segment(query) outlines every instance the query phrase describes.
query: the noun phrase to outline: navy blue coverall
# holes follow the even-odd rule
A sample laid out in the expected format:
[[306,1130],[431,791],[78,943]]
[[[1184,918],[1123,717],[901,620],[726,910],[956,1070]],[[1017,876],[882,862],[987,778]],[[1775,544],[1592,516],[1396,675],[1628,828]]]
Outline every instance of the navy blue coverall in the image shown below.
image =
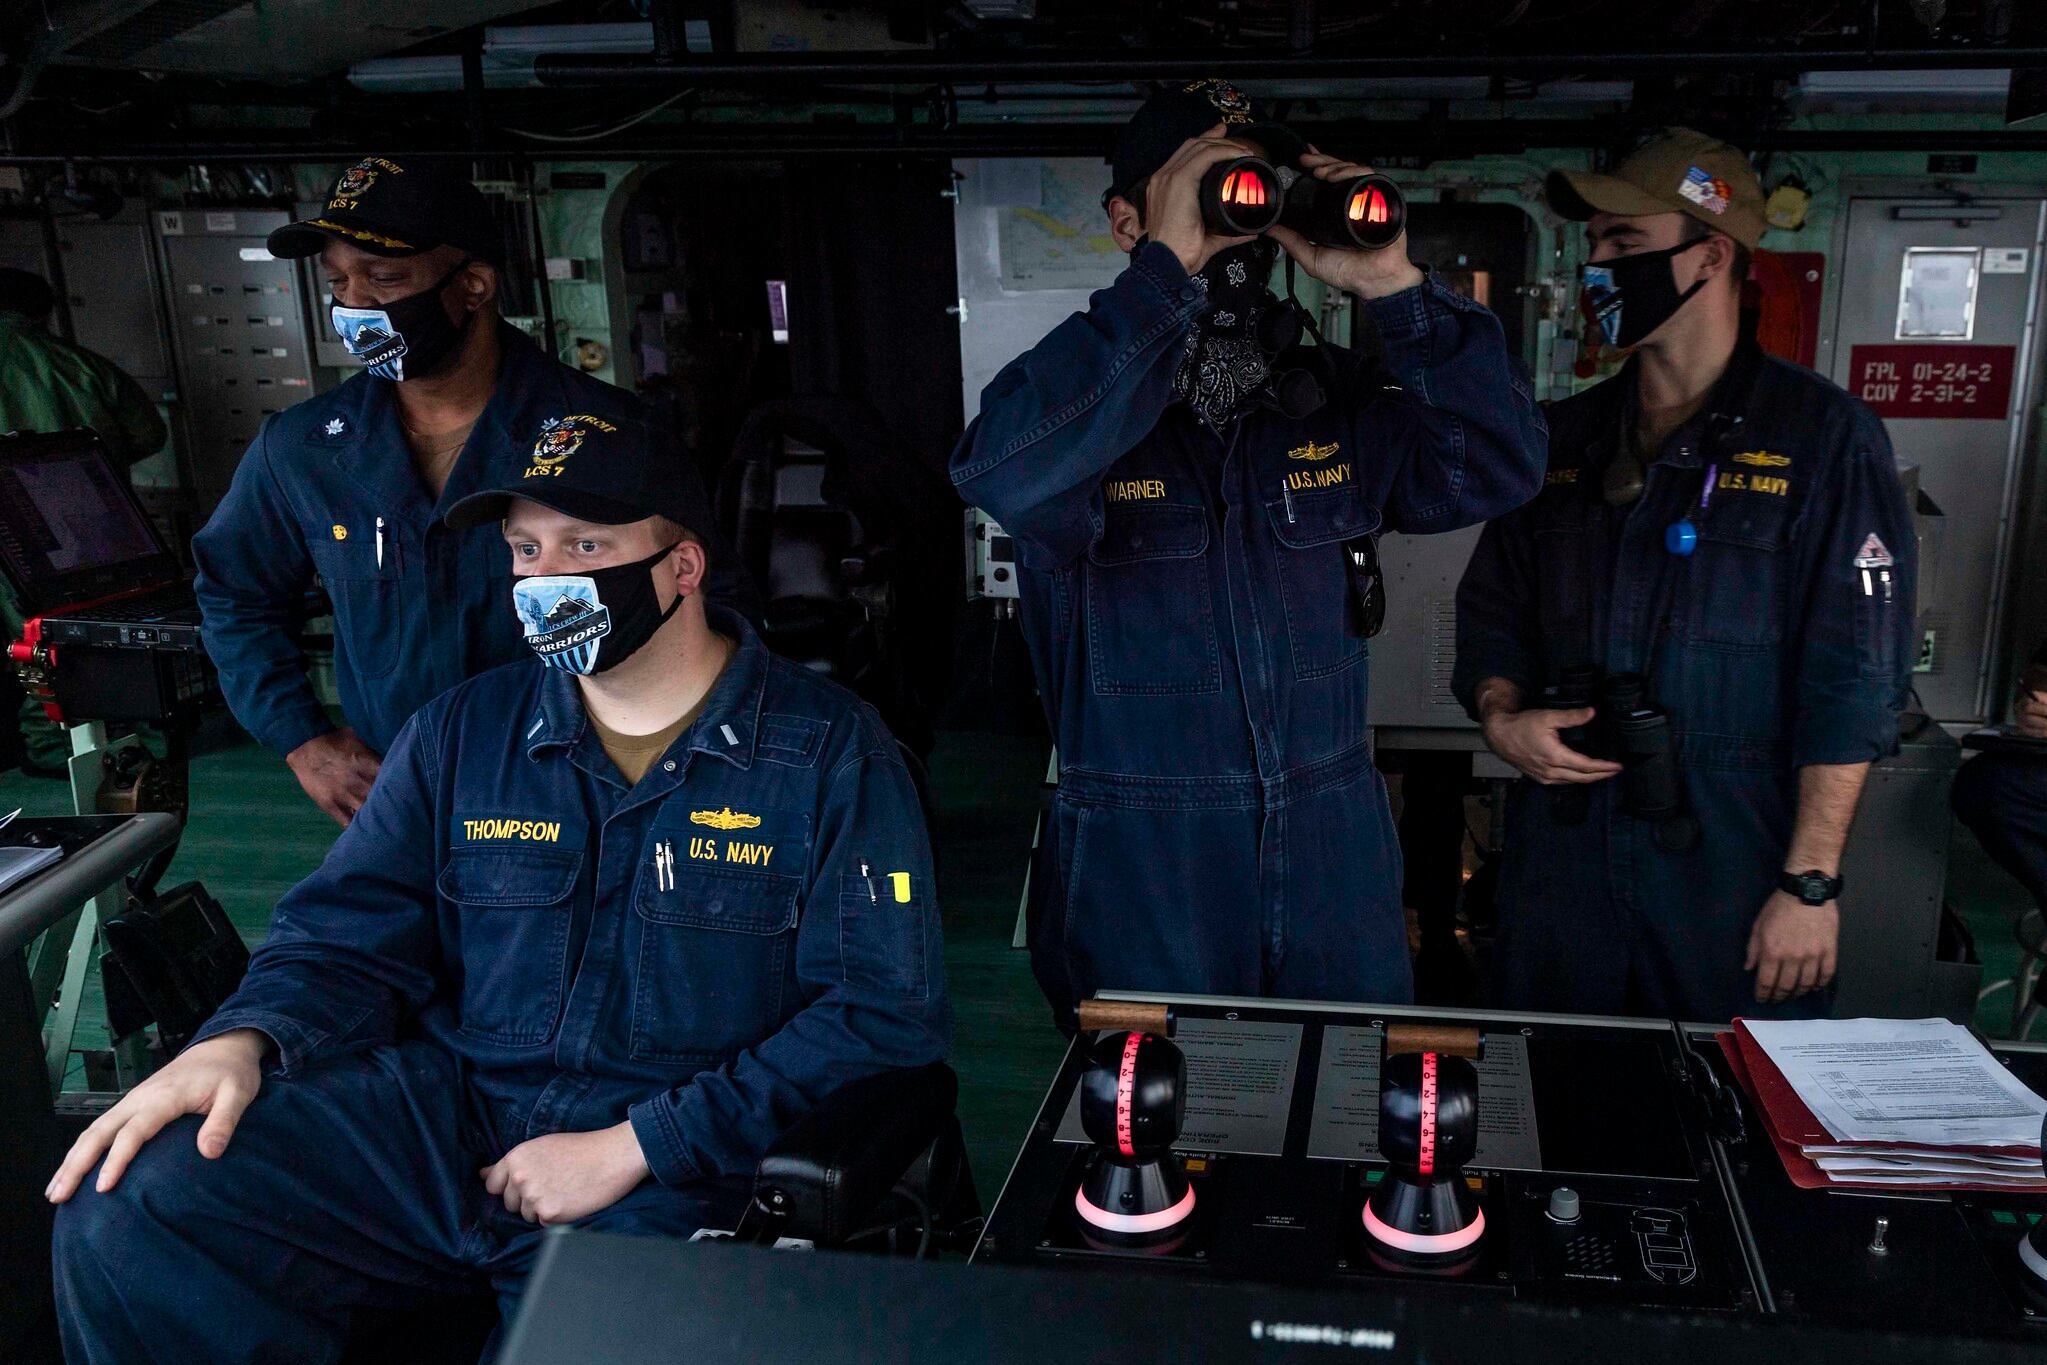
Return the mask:
[[[1951,807],[1996,863],[2021,882],[2037,904],[2047,905],[2047,754],[1988,751],[1974,755],[1958,770],[1951,796]],[[2047,667],[2047,643],[2043,643],[2031,659],[2019,685],[2027,691]]]
[[[1701,830],[1690,852],[1667,852],[1652,825],[1623,810],[1619,777],[1588,786],[1583,823],[1558,818],[1563,795],[1529,781],[1516,782],[1506,813],[1507,844],[1499,889],[1498,989],[1507,1006],[1711,1020],[1824,1013],[1824,991],[1764,1006],[1742,966],[1752,924],[1777,885],[1794,827],[1800,766],[1869,762],[1894,753],[1913,660],[1915,534],[1886,433],[1871,410],[1827,380],[1743,342],[1701,412],[1662,444],[1635,504],[1611,508],[1602,497],[1603,472],[1629,431],[1637,384],[1632,364],[1612,379],[1550,407],[1550,465],[1540,497],[1486,527],[1459,588],[1455,692],[1474,716],[1477,685],[1495,675],[1517,684],[1527,706],[1570,665],[1649,674],[1653,699],[1669,713],[1686,801]],[[1665,529],[1689,515],[1698,528],[1696,551],[1684,557],[1665,549]],[[1714,485],[1703,517],[1698,509],[1709,472]],[[1855,914],[1852,884],[1841,914]]]
[[348,1309],[488,1282],[513,1306],[542,1235],[486,1192],[477,1171],[530,1137],[631,1123],[654,1178],[582,1225],[652,1235],[732,1227],[764,1148],[826,1093],[865,1074],[941,1059],[951,1033],[929,851],[916,789],[878,716],[846,691],[770,653],[741,617],[714,609],[713,627],[741,642],[698,719],[630,789],[591,731],[573,678],[531,660],[483,674],[424,707],[401,732],[366,803],[315,874],[285,895],[244,983],[200,1034],[255,1027],[275,1043],[276,1062],[220,1160],[197,1155],[197,1116],[178,1120],[147,1144],[112,1193],[83,1188],[58,1211],[54,1252],[58,1302],[70,1362],[328,1360],[338,1354]]
[[1411,995],[1397,843],[1367,733],[1368,649],[1354,608],[1345,543],[1379,530],[1440,532],[1509,510],[1537,490],[1543,459],[1542,422],[1491,313],[1431,282],[1363,305],[1384,344],[1384,383],[1353,353],[1337,350],[1338,386],[1326,406],[1302,420],[1255,408],[1216,433],[1200,425],[1172,387],[1192,326],[1209,305],[1168,247],[1147,243],[1110,287],[994,378],[950,468],[963,497],[994,515],[1018,545],[1023,626],[1061,760],[1060,782],[1033,879],[1033,968],[1060,1018],[1098,987],[1403,1002]]
[[[343,713],[368,748],[383,754],[417,707],[466,678],[529,655],[517,616],[508,608],[509,552],[494,525],[452,532],[439,515],[470,492],[502,485],[528,459],[544,418],[580,413],[645,420],[645,405],[633,395],[554,360],[508,324],[501,324],[502,360],[497,387],[458,457],[437,506],[418,476],[400,422],[392,381],[365,373],[268,419],[238,466],[230,490],[192,544],[204,643],[235,718],[259,741],[282,755],[335,728],[306,677],[300,635],[304,596],[317,575],[333,603],[335,672]],[[747,611],[755,601],[735,555],[719,553],[714,527],[691,527],[713,547],[709,596]],[[699,479],[692,461],[682,458],[676,477]]]

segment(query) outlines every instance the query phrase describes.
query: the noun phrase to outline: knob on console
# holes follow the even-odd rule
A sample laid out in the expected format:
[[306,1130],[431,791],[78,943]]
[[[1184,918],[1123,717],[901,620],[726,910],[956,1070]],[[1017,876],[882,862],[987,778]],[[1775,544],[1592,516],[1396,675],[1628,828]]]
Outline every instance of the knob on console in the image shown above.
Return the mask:
[[1082,1126],[1097,1149],[1075,1195],[1076,1212],[1091,1229],[1121,1239],[1141,1241],[1170,1237],[1192,1216],[1195,1194],[1171,1148],[1184,1119],[1185,1059],[1171,1040],[1145,1031],[1108,1033],[1096,1043],[1079,1089]]
[[1475,1068],[1463,1057],[1428,1051],[1388,1055],[1381,1072],[1379,1145],[1390,1167],[1367,1201],[1362,1216],[1371,1243],[1396,1259],[1424,1265],[1440,1265],[1473,1255],[1484,1232],[1484,1214],[1463,1176],[1463,1167],[1475,1151],[1477,1132],[1477,1080]]

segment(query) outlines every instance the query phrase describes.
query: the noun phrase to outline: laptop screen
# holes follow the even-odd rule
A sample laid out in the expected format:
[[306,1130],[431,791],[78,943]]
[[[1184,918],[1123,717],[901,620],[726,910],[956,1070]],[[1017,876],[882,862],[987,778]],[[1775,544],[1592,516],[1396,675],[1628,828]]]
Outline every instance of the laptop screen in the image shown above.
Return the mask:
[[0,560],[35,612],[172,581],[177,568],[120,472],[113,467],[96,440],[81,432],[51,435],[19,434],[0,439]]

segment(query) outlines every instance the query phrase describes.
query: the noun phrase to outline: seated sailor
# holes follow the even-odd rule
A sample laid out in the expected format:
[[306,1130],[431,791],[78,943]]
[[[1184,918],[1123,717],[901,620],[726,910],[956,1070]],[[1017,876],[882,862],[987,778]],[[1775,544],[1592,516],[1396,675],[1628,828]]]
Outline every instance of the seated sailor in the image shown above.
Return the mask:
[[511,595],[537,658],[474,676],[422,708],[400,733],[366,802],[315,873],[284,896],[244,983],[188,1048],[85,1130],[52,1180],[58,1305],[70,1361],[332,1360],[341,1352],[350,1310],[487,1285],[514,1305],[548,1223],[663,1236],[734,1225],[758,1158],[780,1132],[848,1080],[941,1058],[951,1029],[927,835],[916,788],[876,713],[844,690],[770,654],[741,616],[703,603],[706,552],[691,528],[709,524],[668,448],[637,423],[564,413],[544,424],[530,465],[506,485],[462,499],[447,515],[459,527],[500,520],[514,562]]

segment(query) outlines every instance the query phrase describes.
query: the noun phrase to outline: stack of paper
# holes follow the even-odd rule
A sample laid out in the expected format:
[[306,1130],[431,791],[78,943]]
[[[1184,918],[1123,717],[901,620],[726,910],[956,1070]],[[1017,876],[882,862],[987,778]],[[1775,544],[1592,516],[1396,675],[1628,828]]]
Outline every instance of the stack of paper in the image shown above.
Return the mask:
[[62,858],[63,850],[57,846],[41,847],[23,845],[0,847],[0,892]]
[[1837,1186],[1877,1188],[2047,1190],[2040,1146],[2047,1102],[2013,1077],[1969,1031],[1946,1020],[1857,1020],[1739,1021],[1720,1041],[1731,1067],[1755,1103],[1791,1179],[1802,1188]]

